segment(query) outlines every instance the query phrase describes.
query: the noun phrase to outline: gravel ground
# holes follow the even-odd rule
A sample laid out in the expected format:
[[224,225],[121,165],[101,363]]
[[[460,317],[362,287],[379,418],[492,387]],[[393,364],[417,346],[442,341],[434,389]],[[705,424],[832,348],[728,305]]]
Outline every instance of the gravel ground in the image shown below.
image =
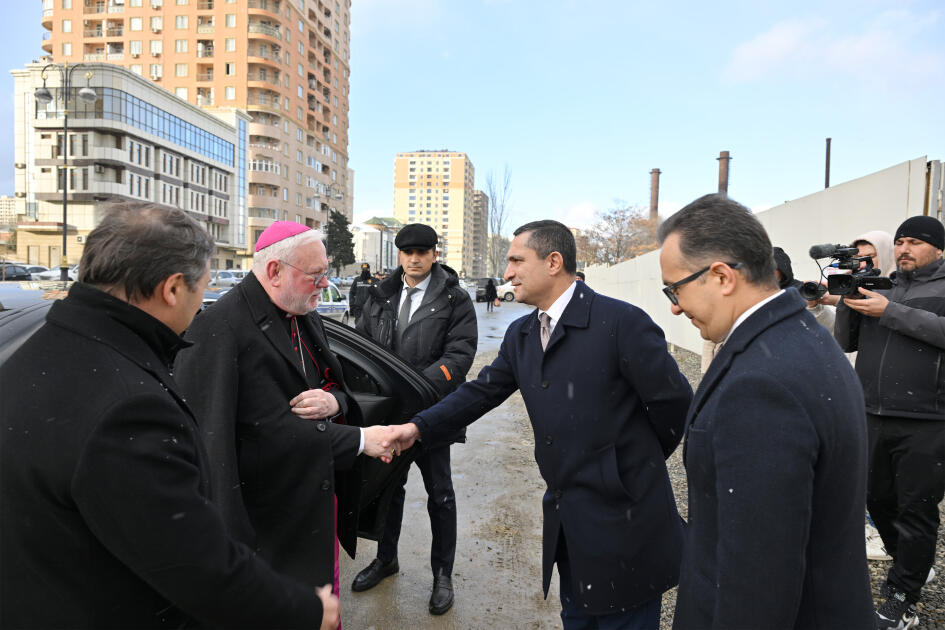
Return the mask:
[[[939,535],[934,565],[938,577],[923,589],[922,599],[918,607],[921,628],[945,630],[945,535]],[[682,461],[682,449],[680,446],[667,462],[670,476],[680,512],[685,519],[687,516],[687,499],[688,495],[685,471]],[[695,391],[701,379],[699,355],[680,348],[674,348],[672,354]],[[870,561],[869,565],[873,597],[877,605],[881,603],[880,588],[892,563],[880,561]],[[670,629],[675,605],[676,588],[664,594],[661,627]],[[945,501],[939,507],[941,515],[945,510]]]

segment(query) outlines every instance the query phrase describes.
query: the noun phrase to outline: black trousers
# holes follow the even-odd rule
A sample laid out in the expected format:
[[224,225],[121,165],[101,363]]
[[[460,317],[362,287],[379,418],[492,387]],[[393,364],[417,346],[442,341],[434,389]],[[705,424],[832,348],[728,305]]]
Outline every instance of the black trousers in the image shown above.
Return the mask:
[[938,505],[945,494],[945,422],[906,419],[867,414],[869,438],[869,475],[867,501],[868,510],[883,540],[886,550],[893,558],[893,565],[887,576],[887,583],[896,590],[904,592],[910,602],[917,602],[934,560],[937,534],[940,522]]
[[[427,509],[430,518],[432,535],[431,550],[431,565],[434,576],[440,575],[451,576],[455,557],[457,530],[456,506],[450,466],[450,446],[446,445],[425,451],[419,455],[415,461],[421,472],[425,488],[428,496]],[[397,550],[401,529],[405,496],[405,485],[409,476],[405,473],[391,501],[383,535],[378,545],[377,558],[385,564],[397,557]]]

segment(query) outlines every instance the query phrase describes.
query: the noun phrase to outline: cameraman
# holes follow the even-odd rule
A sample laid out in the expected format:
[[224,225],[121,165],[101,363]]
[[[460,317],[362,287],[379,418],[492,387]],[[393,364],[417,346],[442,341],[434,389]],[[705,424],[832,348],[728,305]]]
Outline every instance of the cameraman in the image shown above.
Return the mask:
[[[888,276],[894,266],[895,258],[892,236],[885,231],[875,230],[859,236],[851,242],[851,247],[858,248],[858,257],[869,256],[872,260],[873,268],[878,269],[883,274]],[[821,306],[836,306],[840,299],[840,296],[825,293],[817,303]],[[817,312],[811,307],[811,312],[817,317]],[[865,261],[860,267],[865,267]]]
[[864,390],[869,434],[870,464],[867,506],[893,562],[883,592],[887,599],[876,612],[878,629],[917,625],[916,606],[934,559],[939,516],[938,505],[945,494],[945,266],[941,257],[945,242],[945,226],[934,217],[918,216],[907,219],[896,231],[894,243],[897,271],[891,275],[893,289],[873,292],[860,287],[861,299],[842,298],[837,308],[835,337],[845,351],[859,350],[855,366]]

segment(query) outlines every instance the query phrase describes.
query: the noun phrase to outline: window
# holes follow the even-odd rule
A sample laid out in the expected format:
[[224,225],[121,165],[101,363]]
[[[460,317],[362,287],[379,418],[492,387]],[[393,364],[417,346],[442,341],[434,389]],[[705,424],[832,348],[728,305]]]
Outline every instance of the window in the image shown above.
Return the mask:
[[188,74],[188,64],[184,63],[176,63],[175,66],[175,76],[180,77],[186,77]]
[[141,64],[133,64],[129,66],[129,70],[139,76],[141,76],[143,71],[142,68],[143,68]]
[[226,38],[224,41],[224,50],[227,52],[234,52],[236,49],[236,38]]
[[225,27],[231,28],[236,26],[236,14],[225,14]]
[[303,99],[303,89],[301,85],[297,86],[297,97],[301,99],[302,97]]
[[71,56],[72,52],[72,43],[68,42],[63,43],[61,48],[63,56]]
[[143,5],[143,0],[129,0],[129,6],[132,7],[142,7]]
[[231,86],[224,87],[225,97],[226,100],[235,100],[236,96],[235,95],[235,87]]
[[288,190],[285,188],[282,189],[283,197],[283,201],[288,201]]
[[183,6],[181,5],[186,5],[188,4],[188,0],[176,0],[176,5]]
[[63,33],[72,33],[72,20],[62,20],[61,29]]
[[180,30],[186,30],[188,27],[188,15],[177,15],[175,18],[175,27]]
[[297,64],[297,72],[299,77],[303,77],[304,76],[304,72],[302,64]]
[[72,7],[72,0],[62,0],[61,7],[63,9],[70,10]]
[[163,53],[163,40],[150,40],[150,54],[153,56],[157,56]]
[[143,31],[143,17],[132,17],[129,21],[129,31]]
[[188,40],[184,39],[175,39],[175,53],[188,53]]
[[163,17],[158,16],[150,18],[150,27],[153,32],[160,32],[163,27]]
[[138,40],[130,40],[129,43],[129,52],[134,56],[140,56],[142,52],[142,41]]
[[163,74],[163,66],[160,64],[151,64],[149,70],[150,76],[152,80],[155,80],[161,78]]
[[228,62],[224,64],[224,74],[227,76],[236,76],[236,64],[232,62]]
[[298,29],[300,33],[304,33],[304,25],[302,20],[298,20]]

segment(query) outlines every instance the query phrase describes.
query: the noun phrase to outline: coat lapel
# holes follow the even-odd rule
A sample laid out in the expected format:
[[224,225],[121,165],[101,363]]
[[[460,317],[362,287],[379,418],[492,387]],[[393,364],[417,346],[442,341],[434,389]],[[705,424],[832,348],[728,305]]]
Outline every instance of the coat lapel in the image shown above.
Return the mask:
[[282,323],[276,319],[280,314],[253,273],[249,273],[244,281],[238,285],[237,290],[243,291],[253,321],[274,348],[292,367],[302,381],[307,382],[300,363],[299,357],[294,355]]
[[[729,369],[734,359],[746,349],[757,336],[776,323],[803,310],[805,303],[796,291],[786,291],[754,313],[738,326],[720,352],[714,357],[695,394],[687,415],[685,426],[688,432],[709,396]],[[685,462],[686,449],[684,444],[683,457]]]
[[[566,336],[568,327],[583,328],[588,327],[590,309],[594,294],[591,289],[578,282],[574,292],[560,319],[556,324],[545,350],[546,357],[554,347]],[[536,333],[537,329],[537,315],[536,317]]]

